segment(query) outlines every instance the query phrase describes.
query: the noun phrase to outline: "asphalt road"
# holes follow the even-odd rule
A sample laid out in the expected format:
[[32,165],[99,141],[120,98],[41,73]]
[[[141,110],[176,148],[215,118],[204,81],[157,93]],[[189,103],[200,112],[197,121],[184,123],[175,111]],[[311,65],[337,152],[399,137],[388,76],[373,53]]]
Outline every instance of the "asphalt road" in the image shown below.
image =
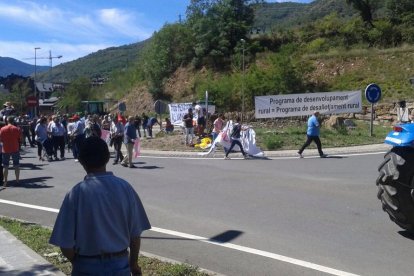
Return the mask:
[[[319,158],[262,160],[239,160],[168,158],[140,158],[136,160],[138,168],[132,169],[109,165],[108,169],[129,181],[140,195],[155,231],[147,231],[143,237],[142,251],[188,263],[226,275],[413,275],[414,265],[412,258],[414,243],[411,237],[392,223],[381,209],[380,203],[376,198],[377,165],[382,161],[382,153],[357,156],[334,156],[324,159]],[[39,223],[46,226],[52,226],[57,214],[51,210],[40,210],[33,206],[25,207],[5,204],[4,200],[58,209],[65,194],[73,185],[82,180],[84,173],[80,165],[71,159],[49,163],[37,161],[33,153],[28,152],[22,161],[22,186],[8,188],[0,192],[0,214]],[[10,179],[15,179],[11,172]]]

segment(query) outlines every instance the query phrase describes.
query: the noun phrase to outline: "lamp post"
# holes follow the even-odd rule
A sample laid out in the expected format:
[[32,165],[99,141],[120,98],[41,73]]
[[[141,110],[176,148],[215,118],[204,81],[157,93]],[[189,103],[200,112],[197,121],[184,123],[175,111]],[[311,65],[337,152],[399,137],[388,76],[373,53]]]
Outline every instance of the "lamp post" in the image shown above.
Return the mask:
[[[34,83],[34,97],[36,97],[37,99],[36,86],[37,69],[37,50],[41,49],[40,47],[36,47],[34,48],[35,54],[35,66]],[[34,109],[34,116],[38,115],[37,114],[37,106],[35,106]]]
[[247,42],[243,39],[241,39],[242,47],[242,83],[241,90],[242,94],[242,122],[244,118],[243,117],[245,117],[245,96],[244,89],[245,71],[245,42]]

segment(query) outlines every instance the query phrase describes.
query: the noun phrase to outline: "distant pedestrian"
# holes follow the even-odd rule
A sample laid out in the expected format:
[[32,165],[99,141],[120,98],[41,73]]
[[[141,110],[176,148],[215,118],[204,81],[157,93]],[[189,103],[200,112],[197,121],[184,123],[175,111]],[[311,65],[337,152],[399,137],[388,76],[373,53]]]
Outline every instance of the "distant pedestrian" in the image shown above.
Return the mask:
[[238,145],[245,159],[249,158],[248,157],[248,155],[246,154],[240,141],[241,134],[242,128],[240,116],[236,118],[236,122],[233,126],[230,136],[231,141],[231,145],[229,149],[226,152],[224,159],[229,160],[227,159],[231,159],[228,156],[230,152],[231,152],[235,145]]
[[158,120],[154,117],[150,117],[148,120],[147,125],[146,124],[148,134],[148,138],[153,138],[152,130],[154,125],[157,124],[159,124]]
[[193,122],[193,112],[192,108],[188,108],[188,113],[184,115],[183,119],[185,130],[185,145],[188,146],[192,146],[193,144],[194,129]]
[[109,131],[110,129],[111,124],[110,117],[108,115],[104,115],[104,119],[101,122],[101,129]]
[[147,126],[147,125],[149,118],[145,113],[142,113],[142,123],[143,133],[144,137],[147,137],[147,132],[146,134]]
[[[2,153],[2,143],[0,143],[0,184],[4,184],[4,177],[3,170]],[[6,127],[6,123],[0,120],[0,132],[2,127],[3,128],[5,125]]]
[[139,138],[140,136],[141,138],[141,130],[140,130],[142,122],[141,117],[138,115],[136,115],[134,120],[134,124],[137,130]]
[[307,140],[298,152],[300,158],[303,158],[303,154],[302,154],[306,147],[310,145],[313,140],[317,146],[318,151],[321,158],[325,158],[327,155],[323,154],[321,142],[319,137],[320,133],[320,124],[318,119],[320,113],[316,111],[308,120],[307,135]]
[[206,126],[205,114],[206,112],[205,108],[203,108],[199,105],[196,105],[195,108],[197,116],[197,135],[201,137],[204,135],[204,130]]
[[80,147],[80,146],[85,138],[84,129],[85,129],[85,125],[78,115],[75,114],[72,118],[74,122],[74,126],[72,132],[72,139],[73,143],[72,144],[73,146],[72,151],[75,162],[78,162],[78,155]]
[[65,154],[64,156],[65,150],[65,135],[66,131],[63,125],[60,121],[59,117],[55,116],[53,119],[53,122],[51,126],[51,133],[53,148],[53,152],[54,158],[55,160],[59,160],[58,155],[58,151],[60,151],[60,159],[64,160],[65,158]]
[[32,142],[35,146],[36,142],[36,138],[35,140],[36,135],[35,130],[37,123],[37,119],[35,116],[30,122],[30,130],[32,141]]
[[3,173],[4,177],[4,181],[3,186],[6,187],[8,180],[8,174],[10,158],[12,158],[14,170],[15,170],[16,183],[19,184],[20,170],[19,166],[20,152],[19,154],[21,136],[21,132],[19,128],[13,125],[14,119],[13,115],[6,118],[7,119],[8,124],[0,129],[0,141],[2,144],[2,162],[4,170]]
[[49,243],[60,247],[63,254],[72,264],[72,275],[142,275],[138,262],[142,232],[151,228],[149,221],[142,203],[134,188],[126,181],[113,175],[114,174],[105,170],[110,157],[108,146],[103,140],[97,137],[91,137],[84,140],[79,150],[79,160],[87,174],[83,180],[72,188],[65,196],[55,223]]
[[224,118],[225,118],[223,113],[220,113],[216,120],[214,120],[213,125],[212,137],[213,139],[213,143],[223,129],[224,125]]
[[121,121],[118,120],[118,116],[115,116],[113,119],[110,130],[110,134],[111,140],[110,144],[114,147],[115,153],[115,159],[113,163],[113,165],[115,165],[122,161],[124,157],[122,153],[122,147],[124,132],[124,126]]
[[133,153],[133,149],[137,136],[136,129],[134,123],[134,117],[130,116],[126,125],[125,124],[124,135],[124,143],[126,147],[127,151],[127,152],[121,163],[122,166],[126,167],[135,168],[134,164],[132,163]]
[[35,140],[37,144],[38,150],[37,149],[39,161],[44,161],[43,155],[42,153],[43,149],[45,150],[48,156],[48,158],[51,151],[52,150],[46,150],[43,145],[48,138],[47,127],[47,118],[42,116],[37,124],[35,128]]
[[101,138],[102,134],[101,127],[99,123],[99,119],[98,115],[95,114],[95,115],[89,117],[89,118],[86,124],[85,122],[85,128],[84,130],[85,138],[90,138],[88,137],[94,136],[100,138]]
[[171,122],[169,118],[165,118],[165,130],[167,134],[169,134],[173,132],[174,130],[174,126]]

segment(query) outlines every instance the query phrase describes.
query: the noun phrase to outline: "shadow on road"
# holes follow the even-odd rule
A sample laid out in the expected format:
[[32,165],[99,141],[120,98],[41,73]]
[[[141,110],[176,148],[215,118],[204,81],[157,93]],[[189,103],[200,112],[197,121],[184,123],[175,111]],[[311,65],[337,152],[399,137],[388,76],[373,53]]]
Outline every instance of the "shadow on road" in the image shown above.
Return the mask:
[[[41,170],[44,168],[41,168],[48,165],[48,163],[42,164],[24,163],[20,163],[20,165],[19,166],[21,170]],[[12,169],[11,167],[10,169]]]
[[215,242],[222,243],[226,243],[231,241],[235,239],[243,234],[243,232],[236,230],[229,230],[210,238],[209,240]]
[[11,270],[7,267],[3,266],[0,266],[0,274],[3,275],[51,275],[51,272],[58,272],[59,270],[51,264],[36,264],[29,268],[29,271]]
[[340,156],[329,155],[324,158],[322,159],[343,159],[348,157]]
[[[243,232],[235,230],[229,230],[212,237],[208,239],[207,240],[212,242],[221,243],[226,243],[231,241],[243,234]],[[142,239],[157,240],[172,240],[193,241],[195,240],[200,241],[205,240],[207,239],[194,239],[188,238],[174,237],[175,238],[168,237],[146,237],[144,236],[140,238]]]
[[[163,169],[163,167],[156,166],[152,166],[148,165],[149,166],[138,166],[135,168],[133,169],[146,169],[150,170],[155,169]],[[133,162],[134,165],[139,165],[146,164],[146,162]]]
[[47,177],[39,177],[31,178],[21,179],[18,184],[13,180],[8,181],[8,189],[9,187],[18,188],[36,189],[43,188],[51,188],[55,186],[53,186],[45,185],[44,183],[49,180],[53,178],[54,177],[45,176]]
[[408,231],[399,231],[398,233],[402,236],[408,239],[414,240],[414,233],[412,233]]

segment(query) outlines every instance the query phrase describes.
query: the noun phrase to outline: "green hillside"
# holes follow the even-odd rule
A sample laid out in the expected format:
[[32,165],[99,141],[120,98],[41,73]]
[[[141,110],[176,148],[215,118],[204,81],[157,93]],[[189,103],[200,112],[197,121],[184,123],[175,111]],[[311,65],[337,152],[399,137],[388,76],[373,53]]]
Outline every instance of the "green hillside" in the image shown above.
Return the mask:
[[113,47],[105,49],[99,51],[73,61],[69,62],[53,67],[52,75],[48,72],[43,74],[39,74],[38,77],[41,81],[47,81],[52,80],[55,82],[70,82],[80,77],[95,78],[106,78],[110,76],[113,71],[124,70],[129,67],[134,65],[138,60],[139,54],[142,49],[148,42],[148,40],[119,47]]
[[[359,15],[357,11],[347,4],[345,0],[316,0],[308,4],[289,2],[277,3],[264,3],[255,6],[255,22],[253,26],[253,31],[258,29],[265,33],[284,28],[295,28],[306,25],[314,21],[322,18],[334,12],[336,13],[338,17],[349,18]],[[375,5],[376,9],[375,14],[376,17],[380,17],[384,15],[385,11],[386,0],[375,0]]]
[[[74,101],[85,98],[94,99],[127,97],[139,108],[137,99],[161,99],[167,101],[196,101],[204,98],[205,90],[209,91],[209,99],[214,101],[219,110],[240,110],[243,101],[249,111],[254,108],[254,96],[265,95],[362,89],[371,82],[379,83],[384,89],[384,99],[391,101],[409,97],[412,92],[408,79],[414,75],[413,53],[414,49],[414,3],[410,0],[395,0],[363,1],[367,6],[348,5],[346,0],[318,0],[308,4],[282,3],[250,5],[254,1],[242,0],[199,0],[191,2],[187,12],[187,18],[183,23],[167,24],[147,42],[103,50],[76,61],[58,66],[54,71],[54,80],[66,81],[81,76],[88,78],[97,77],[110,77],[110,81],[103,86],[85,91],[88,79],[77,82],[63,94],[65,107],[75,106]],[[264,33],[250,32],[261,23],[272,28]],[[356,4],[362,1],[348,1]],[[153,105],[145,104],[145,108]],[[80,89],[83,94],[77,94]]]

